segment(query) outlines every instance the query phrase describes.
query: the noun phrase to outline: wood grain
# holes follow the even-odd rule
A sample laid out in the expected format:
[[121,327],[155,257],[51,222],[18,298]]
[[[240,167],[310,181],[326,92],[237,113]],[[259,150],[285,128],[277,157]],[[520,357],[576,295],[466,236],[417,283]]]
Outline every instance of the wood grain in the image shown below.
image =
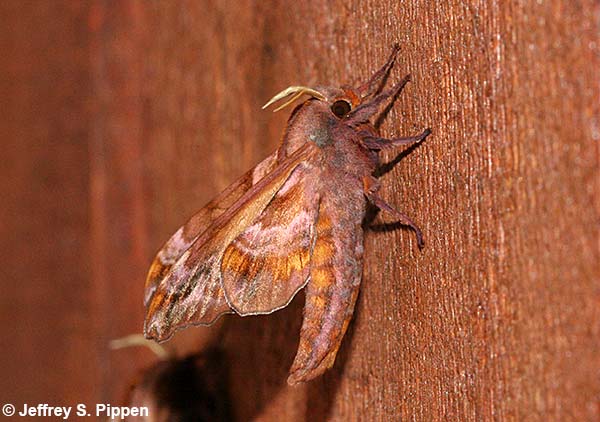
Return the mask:
[[[0,389],[14,392],[8,398],[47,401],[64,391],[68,400],[116,400],[131,374],[151,360],[145,350],[111,352],[102,347],[110,338],[141,329],[143,274],[155,251],[196,209],[276,148],[287,116],[259,110],[262,103],[287,85],[334,85],[361,81],[384,60],[395,41],[403,48],[391,80],[410,72],[413,78],[382,124],[384,136],[415,134],[431,126],[433,135],[382,177],[382,196],[417,221],[425,233],[426,249],[419,251],[410,230],[367,231],[364,278],[356,313],[333,369],[321,378],[301,387],[287,387],[285,379],[297,347],[303,297],[297,297],[289,307],[270,316],[225,319],[212,328],[192,329],[177,335],[170,346],[181,353],[215,344],[225,350],[233,408],[237,420],[329,420],[600,421],[600,279],[598,142],[600,138],[599,3],[591,0],[433,2],[343,1],[107,1],[96,0],[90,8],[73,8],[61,13],[48,8],[2,30],[13,43],[14,58],[3,57],[0,66],[13,83],[3,82],[1,96],[15,112],[0,126],[11,142],[2,171],[8,207],[2,210],[2,251],[8,258],[8,282],[3,284],[1,320],[12,333],[2,355],[14,363]],[[51,356],[69,350],[68,362],[81,355],[92,356],[87,372],[80,361],[49,367]],[[13,22],[27,10],[3,5],[2,22]],[[34,36],[27,29],[38,25],[55,37]],[[58,177],[42,179],[37,168],[46,168]],[[32,84],[41,84],[44,99],[33,93]],[[39,372],[52,395],[32,375]]]
[[95,348],[92,284],[89,277],[90,259],[87,227],[90,215],[86,202],[89,191],[88,130],[91,117],[86,107],[91,79],[87,62],[90,38],[85,24],[89,9],[85,6],[67,2],[41,3],[35,8],[16,1],[0,4],[0,95],[2,154],[0,161],[0,190],[2,197],[0,208],[0,252],[3,259],[0,288],[0,320],[2,325],[0,395],[4,403],[11,403],[18,407],[25,403],[52,403],[64,405],[92,399],[98,374],[99,353]]

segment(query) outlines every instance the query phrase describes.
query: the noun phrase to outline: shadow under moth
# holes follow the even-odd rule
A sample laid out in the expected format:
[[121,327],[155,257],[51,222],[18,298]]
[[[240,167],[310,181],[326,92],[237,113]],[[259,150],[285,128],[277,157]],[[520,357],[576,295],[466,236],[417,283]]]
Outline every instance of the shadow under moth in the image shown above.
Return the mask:
[[306,95],[307,99],[293,110],[283,134],[280,148],[232,184],[197,213],[166,242],[151,264],[145,287],[146,318],[144,328],[145,337],[165,341],[178,329],[193,325],[209,325],[223,314],[235,313],[241,316],[268,314],[286,307],[300,289],[305,289],[305,303],[298,351],[291,368],[288,383],[293,384],[314,379],[332,366],[354,310],[362,275],[363,243],[362,223],[369,202],[415,231],[419,247],[423,246],[421,231],[409,218],[386,203],[378,194],[379,182],[373,175],[379,164],[378,152],[392,147],[420,142],[430,134],[429,128],[417,136],[388,139],[380,137],[370,119],[391,103],[409,80],[409,75],[392,87],[384,90],[386,81],[399,50],[396,44],[387,62],[359,87],[289,87],[272,98],[263,108],[286,99],[275,111],[280,110]]

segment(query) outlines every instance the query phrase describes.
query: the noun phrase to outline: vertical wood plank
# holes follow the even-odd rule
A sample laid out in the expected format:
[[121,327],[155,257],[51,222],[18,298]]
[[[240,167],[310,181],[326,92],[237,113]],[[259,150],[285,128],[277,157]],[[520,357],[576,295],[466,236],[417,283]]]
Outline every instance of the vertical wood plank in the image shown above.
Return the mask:
[[288,307],[268,317],[225,318],[213,327],[189,329],[176,335],[170,346],[181,352],[219,345],[229,366],[232,406],[237,420],[578,420],[600,420],[600,312],[598,226],[599,55],[598,4],[592,0],[433,2],[402,3],[381,1],[267,2],[213,0],[168,2],[94,0],[89,6],[67,2],[33,5],[8,1],[1,6],[1,55],[0,103],[5,111],[0,128],[7,140],[0,181],[6,200],[0,211],[0,248],[4,257],[0,320],[7,329],[1,390],[7,401],[63,404],[116,402],[133,373],[152,360],[148,350],[108,351],[108,340],[141,330],[143,281],[149,260],[163,241],[199,207],[276,147],[287,116],[259,110],[264,101],[285,86],[357,83],[384,61],[394,41],[403,47],[391,80],[410,72],[414,76],[381,127],[385,136],[413,134],[430,125],[434,134],[382,178],[382,196],[415,219],[426,233],[426,249],[419,251],[409,230],[367,232],[364,279],[355,316],[332,371],[309,384],[290,388],[284,383],[297,346],[303,301],[301,294]]
[[2,197],[0,208],[0,253],[3,259],[0,287],[0,321],[2,326],[0,394],[3,403],[11,403],[21,410],[23,404],[51,403],[61,405],[94,401],[99,358],[96,352],[92,306],[88,227],[90,214],[89,203],[89,151],[87,142],[91,117],[86,105],[90,95],[90,75],[88,63],[90,40],[86,25],[89,8],[84,4],[62,1],[38,2],[36,8],[25,2],[7,1],[0,5],[0,135],[2,139],[0,190]]
[[96,348],[101,358],[97,383],[101,401],[119,405],[128,385],[134,379],[136,372],[154,358],[151,352],[140,347],[113,351],[108,348],[111,340],[141,332],[143,313],[141,302],[147,262],[146,245],[146,200],[143,179],[144,162],[143,139],[144,135],[142,90],[144,82],[145,35],[146,35],[144,2],[99,0],[93,2],[89,17],[89,24],[92,36],[92,47],[90,57],[93,93],[91,104],[93,118],[90,134],[90,231],[94,304]]

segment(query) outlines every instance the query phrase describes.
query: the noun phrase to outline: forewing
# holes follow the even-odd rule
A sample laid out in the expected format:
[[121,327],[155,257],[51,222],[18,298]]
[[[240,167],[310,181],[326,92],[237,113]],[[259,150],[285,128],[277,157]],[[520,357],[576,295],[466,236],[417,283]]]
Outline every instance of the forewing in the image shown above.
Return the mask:
[[239,315],[263,314],[272,312],[287,305],[298,291],[306,284],[310,259],[314,242],[314,228],[318,206],[318,196],[315,188],[314,177],[315,169],[310,162],[304,162],[296,168],[289,178],[257,219],[228,246],[224,253],[221,264],[222,284],[229,304]]
[[194,242],[215,220],[219,216],[234,204],[245,193],[275,167],[277,159],[277,151],[268,157],[233,183],[192,217],[181,227],[177,230],[158,252],[151,265],[146,279],[144,303],[147,307],[159,283],[167,274],[173,265]]
[[147,304],[147,313],[145,323],[145,336],[161,341],[166,340],[177,329],[193,324],[210,324],[221,315],[231,311],[225,299],[220,281],[220,263],[223,253],[227,246],[257,218],[290,176],[298,165],[312,156],[314,149],[310,142],[283,161],[261,180],[249,189],[198,236],[191,246],[183,252],[157,285]]

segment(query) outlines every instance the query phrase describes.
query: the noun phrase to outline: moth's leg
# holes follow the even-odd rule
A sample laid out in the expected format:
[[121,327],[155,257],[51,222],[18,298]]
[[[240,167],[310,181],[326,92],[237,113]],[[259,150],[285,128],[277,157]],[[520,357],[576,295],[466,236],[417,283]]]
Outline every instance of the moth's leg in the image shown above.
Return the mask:
[[423,141],[426,137],[430,135],[431,131],[428,127],[420,134],[415,136],[403,137],[389,139],[367,135],[362,138],[362,142],[364,146],[372,150],[381,150],[403,145],[409,145]]
[[358,88],[361,97],[365,98],[371,95],[376,94],[381,87],[380,85],[383,83],[389,74],[392,67],[395,61],[397,55],[400,50],[399,44],[395,43],[393,47],[392,51],[388,59],[384,65],[372,75],[372,77]]
[[419,248],[424,248],[424,242],[421,229],[405,214],[397,210],[390,205],[382,198],[377,193],[380,185],[378,180],[370,176],[363,179],[363,189],[365,195],[370,202],[381,210],[389,213],[395,217],[401,224],[411,227],[415,232]]

